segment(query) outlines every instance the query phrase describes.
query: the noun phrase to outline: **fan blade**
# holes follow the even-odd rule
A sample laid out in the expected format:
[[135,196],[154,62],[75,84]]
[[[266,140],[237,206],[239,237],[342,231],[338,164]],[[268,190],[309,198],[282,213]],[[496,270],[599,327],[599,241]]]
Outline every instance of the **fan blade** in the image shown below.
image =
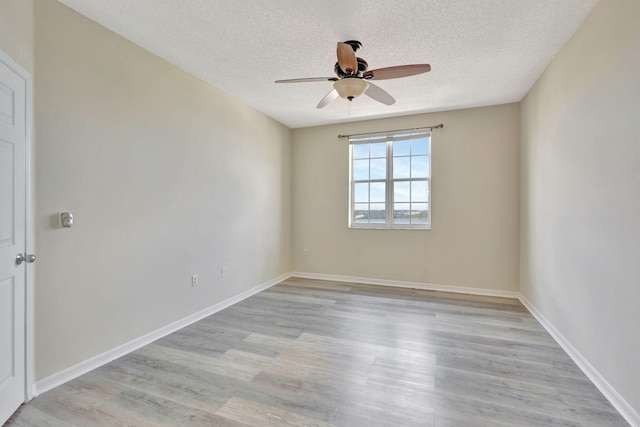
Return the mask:
[[339,96],[338,92],[334,89],[332,89],[319,103],[316,108],[323,108],[334,100],[339,97]]
[[369,79],[381,80],[398,78],[410,76],[425,73],[431,71],[431,66],[428,64],[411,64],[413,65],[408,65],[388,67],[374,70],[370,70],[363,73],[363,77]]
[[358,73],[358,64],[355,52],[350,45],[345,43],[339,42],[337,45],[337,56],[339,65],[342,70],[349,75]]
[[364,93],[371,98],[386,105],[391,105],[395,103],[395,99],[387,92],[378,86],[368,82],[368,87]]
[[304,78],[294,79],[278,80],[274,82],[276,83],[292,83],[309,82],[330,81],[336,81],[339,79],[336,77],[319,77],[315,78]]

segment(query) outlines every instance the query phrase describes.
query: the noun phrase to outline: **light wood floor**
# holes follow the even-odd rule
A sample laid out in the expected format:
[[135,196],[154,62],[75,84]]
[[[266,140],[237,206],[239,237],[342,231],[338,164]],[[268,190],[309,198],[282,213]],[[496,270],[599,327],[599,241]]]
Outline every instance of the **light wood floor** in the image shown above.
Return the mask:
[[293,278],[40,396],[23,406],[7,424],[11,426],[66,426],[125,425],[148,426],[326,426],[626,426],[625,421],[517,300]]

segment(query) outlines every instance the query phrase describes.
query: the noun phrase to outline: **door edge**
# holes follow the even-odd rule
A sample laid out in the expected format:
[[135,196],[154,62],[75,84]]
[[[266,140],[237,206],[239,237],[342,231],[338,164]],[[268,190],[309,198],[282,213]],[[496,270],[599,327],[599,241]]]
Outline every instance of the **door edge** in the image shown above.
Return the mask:
[[[31,74],[2,50],[0,48],[0,61],[12,70],[25,81],[25,119],[25,192],[25,253],[34,253],[35,245],[35,225],[32,210],[34,203],[35,190],[34,186],[35,182],[32,166],[33,130],[33,80]],[[33,351],[34,347],[34,272],[35,266],[28,263],[25,272],[25,376],[24,381],[25,403],[34,398],[34,374],[35,368]]]

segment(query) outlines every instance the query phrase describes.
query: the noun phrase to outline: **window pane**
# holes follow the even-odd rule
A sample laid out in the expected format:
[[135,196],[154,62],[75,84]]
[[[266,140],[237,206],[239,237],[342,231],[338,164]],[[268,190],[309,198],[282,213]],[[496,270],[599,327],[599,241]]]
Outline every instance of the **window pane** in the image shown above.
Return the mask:
[[411,177],[416,178],[426,178],[428,175],[428,156],[411,156]]
[[375,203],[377,204],[372,203],[370,210],[370,223],[382,223],[382,224],[386,223],[386,212],[384,203]]
[[397,141],[393,143],[393,156],[406,156],[410,155],[411,140],[407,140],[405,141]]
[[386,158],[382,159],[372,159],[370,162],[371,173],[370,174],[370,179],[386,179]]
[[353,180],[369,180],[369,159],[363,160],[353,160]]
[[428,216],[427,207],[427,203],[411,203],[411,224],[427,224],[427,214]]
[[410,210],[410,203],[394,203],[394,209],[393,222],[396,224],[409,224],[410,222],[409,214]]
[[428,197],[427,182],[425,181],[411,181],[411,202],[424,202],[428,201]]
[[414,155],[425,155],[429,154],[428,151],[429,144],[428,143],[428,139],[426,138],[420,138],[422,139],[417,139],[412,141],[411,154]]
[[351,147],[353,147],[353,158],[355,159],[359,159],[368,158],[369,156],[369,144],[355,144]]
[[394,182],[394,202],[410,202],[410,182]]
[[[352,198],[350,202],[352,207],[351,224],[367,228],[379,227],[401,228],[412,224],[428,226],[429,207],[430,151],[430,137],[413,135],[411,130],[396,134],[400,138],[410,138],[402,141],[387,141],[388,134],[373,135],[368,141],[351,145],[351,166]],[[392,204],[386,203],[392,200]]]
[[386,199],[385,194],[385,190],[386,184],[383,182],[376,182],[370,184],[370,200],[372,203],[376,202],[380,202],[384,203]]
[[368,223],[369,213],[368,209],[369,205],[365,203],[366,204],[355,204],[353,216],[353,222],[356,223]]
[[410,178],[410,157],[401,157],[399,158],[393,158],[393,179],[404,178]]
[[354,202],[356,203],[367,202],[369,201],[369,183],[356,183],[354,186]]
[[384,143],[376,143],[370,144],[370,157],[373,158],[386,158],[386,146],[387,146],[386,142],[382,142]]

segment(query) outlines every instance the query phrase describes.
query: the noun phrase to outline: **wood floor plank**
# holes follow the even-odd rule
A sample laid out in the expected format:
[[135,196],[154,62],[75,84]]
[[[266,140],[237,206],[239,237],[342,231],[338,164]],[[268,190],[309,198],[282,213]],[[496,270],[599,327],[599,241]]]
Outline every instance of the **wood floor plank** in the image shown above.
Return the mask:
[[137,351],[138,355],[162,359],[171,362],[187,367],[194,368],[235,378],[242,380],[249,381],[262,371],[262,367],[249,366],[237,364],[221,357],[229,351],[218,357],[203,356],[193,351],[178,350],[160,345],[152,344]]
[[233,397],[217,412],[220,416],[247,424],[253,426],[270,426],[274,425],[286,427],[300,426],[317,427],[326,427],[331,425],[322,421],[303,416],[277,408]]
[[447,427],[488,426],[627,426],[625,421],[519,301],[514,299],[308,279],[294,277],[44,394],[21,407],[8,422],[6,427],[131,425],[136,426],[429,426]]

